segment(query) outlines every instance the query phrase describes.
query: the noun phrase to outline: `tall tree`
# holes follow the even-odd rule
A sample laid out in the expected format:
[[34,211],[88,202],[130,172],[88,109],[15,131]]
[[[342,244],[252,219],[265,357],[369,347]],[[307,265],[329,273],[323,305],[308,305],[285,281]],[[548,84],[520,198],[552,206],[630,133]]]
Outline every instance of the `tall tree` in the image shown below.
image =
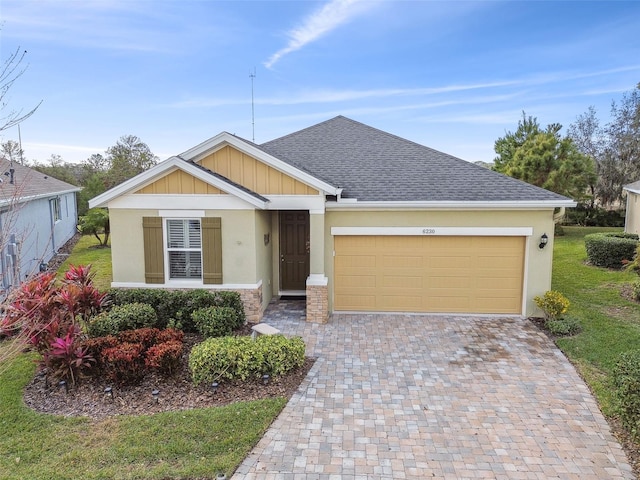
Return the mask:
[[593,161],[585,155],[580,153],[571,139],[560,135],[561,125],[556,123],[548,125],[543,131],[535,117],[527,117],[523,112],[523,118],[518,124],[518,129],[514,132],[509,132],[495,142],[495,149],[499,156],[495,158],[494,170],[543,188],[580,200],[587,197],[587,188],[595,178],[595,170]]
[[581,152],[593,158],[596,164],[597,172],[597,182],[594,187],[594,193],[599,203],[606,207],[621,201],[623,196],[623,186],[640,179],[640,83],[635,90],[624,94],[619,104],[612,102],[611,113],[611,119],[605,126],[601,127],[594,108],[590,107],[586,113],[577,117],[576,121],[569,127],[569,135],[574,141]]
[[126,135],[121,137],[115,146],[111,147],[107,151],[107,159],[109,166],[108,182],[107,187],[111,188],[125,181],[155,165],[158,159],[151,151],[147,144],[135,135]]
[[7,161],[23,164],[23,151],[20,147],[19,143],[13,140],[8,140],[0,144],[0,158],[1,158]]

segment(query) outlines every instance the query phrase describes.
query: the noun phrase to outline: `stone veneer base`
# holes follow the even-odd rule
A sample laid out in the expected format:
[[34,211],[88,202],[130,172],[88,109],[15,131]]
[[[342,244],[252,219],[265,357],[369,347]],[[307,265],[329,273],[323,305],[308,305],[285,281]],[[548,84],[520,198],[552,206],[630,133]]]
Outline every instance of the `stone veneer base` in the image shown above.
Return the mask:
[[306,321],[308,322],[325,324],[328,320],[329,315],[328,304],[328,285],[306,285]]

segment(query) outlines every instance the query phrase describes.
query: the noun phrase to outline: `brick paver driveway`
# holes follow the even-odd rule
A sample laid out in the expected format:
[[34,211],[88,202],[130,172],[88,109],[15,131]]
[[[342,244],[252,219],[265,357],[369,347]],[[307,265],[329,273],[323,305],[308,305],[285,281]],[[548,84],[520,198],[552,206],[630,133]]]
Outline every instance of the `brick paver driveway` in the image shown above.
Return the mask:
[[318,358],[307,379],[236,473],[233,479],[363,479],[488,478],[521,479],[602,479],[634,478],[626,459],[584,382],[557,348],[527,320],[448,316],[370,315],[334,315],[327,325],[306,324],[302,319],[304,311],[300,303],[289,303],[284,312],[282,305],[270,307],[265,321],[289,335],[301,335],[307,343],[309,354]]

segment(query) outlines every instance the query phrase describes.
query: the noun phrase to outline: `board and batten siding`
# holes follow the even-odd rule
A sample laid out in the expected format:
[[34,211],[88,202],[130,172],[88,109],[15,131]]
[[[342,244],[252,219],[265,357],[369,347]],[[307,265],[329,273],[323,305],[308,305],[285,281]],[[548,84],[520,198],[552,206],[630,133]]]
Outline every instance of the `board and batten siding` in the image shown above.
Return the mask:
[[181,170],[176,170],[136,191],[135,194],[212,194],[217,195],[225,193],[217,188]]
[[319,195],[317,190],[301,182],[230,146],[226,146],[196,162],[202,166],[221,175],[246,188],[261,195]]

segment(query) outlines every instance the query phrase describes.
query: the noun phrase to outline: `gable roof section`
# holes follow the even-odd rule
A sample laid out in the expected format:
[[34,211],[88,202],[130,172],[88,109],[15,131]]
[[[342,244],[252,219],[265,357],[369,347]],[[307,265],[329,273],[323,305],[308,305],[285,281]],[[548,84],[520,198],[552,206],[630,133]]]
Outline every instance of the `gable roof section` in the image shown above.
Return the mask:
[[197,162],[216,150],[228,145],[230,145],[242,152],[296,179],[330,195],[336,195],[340,193],[339,188],[329,182],[317,177],[303,166],[299,166],[283,160],[275,156],[271,155],[268,151],[253,143],[240,137],[225,132],[223,132],[209,139],[179,155],[182,159]]
[[574,202],[566,197],[506,176],[471,163],[344,117],[340,116],[260,145],[261,150],[342,189],[342,198],[355,199],[359,202],[442,203],[474,202],[483,203],[527,203],[551,206],[575,206]]
[[[0,160],[0,205],[6,205],[12,203],[19,203],[47,197],[81,191],[80,187],[68,183],[14,162],[12,166],[5,160]],[[15,180],[10,184],[10,168],[14,169],[13,179]]]
[[207,183],[223,191],[236,196],[261,209],[265,209],[269,201],[268,199],[239,185],[223,176],[209,170],[191,161],[186,160],[178,156],[174,156],[158,164],[146,171],[126,181],[89,201],[89,208],[106,207],[110,201],[124,194],[132,193],[144,185],[178,169],[182,170]]
[[640,194],[640,180],[633,183],[624,186],[623,189],[630,192],[637,194]]

